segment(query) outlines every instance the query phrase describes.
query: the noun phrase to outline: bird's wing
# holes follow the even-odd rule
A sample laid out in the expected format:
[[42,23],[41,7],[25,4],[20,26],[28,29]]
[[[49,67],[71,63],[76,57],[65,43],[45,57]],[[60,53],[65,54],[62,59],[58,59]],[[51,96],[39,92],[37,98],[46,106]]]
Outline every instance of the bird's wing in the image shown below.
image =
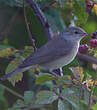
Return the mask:
[[65,38],[60,37],[56,37],[51,40],[46,44],[40,48],[34,53],[25,59],[19,66],[20,67],[24,67],[33,65],[47,63],[53,61],[62,57],[63,56],[67,55],[71,52],[72,48],[72,42],[69,41],[64,39]]

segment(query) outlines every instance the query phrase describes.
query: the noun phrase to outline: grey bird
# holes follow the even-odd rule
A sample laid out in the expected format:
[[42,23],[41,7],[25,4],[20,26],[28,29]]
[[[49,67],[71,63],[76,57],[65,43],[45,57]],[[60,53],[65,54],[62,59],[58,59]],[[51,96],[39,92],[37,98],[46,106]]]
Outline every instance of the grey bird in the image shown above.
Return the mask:
[[31,68],[35,68],[38,67],[50,70],[51,71],[55,69],[57,69],[66,65],[70,63],[75,57],[78,51],[79,46],[80,42],[80,41],[83,37],[88,35],[89,34],[84,31],[84,30],[79,27],[70,27],[68,28],[64,31],[59,34],[59,35],[55,37],[40,48],[38,49],[24,60],[18,67],[17,69],[16,69],[12,72],[8,74],[3,76],[1,79],[1,80],[5,80],[10,77],[17,73],[18,72],[23,72]]

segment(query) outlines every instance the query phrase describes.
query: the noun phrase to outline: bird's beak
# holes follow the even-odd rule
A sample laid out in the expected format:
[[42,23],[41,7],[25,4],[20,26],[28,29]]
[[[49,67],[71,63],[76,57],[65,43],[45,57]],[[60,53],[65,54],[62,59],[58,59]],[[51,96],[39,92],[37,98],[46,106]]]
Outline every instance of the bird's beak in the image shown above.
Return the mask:
[[89,36],[90,34],[86,32],[82,35],[85,36]]

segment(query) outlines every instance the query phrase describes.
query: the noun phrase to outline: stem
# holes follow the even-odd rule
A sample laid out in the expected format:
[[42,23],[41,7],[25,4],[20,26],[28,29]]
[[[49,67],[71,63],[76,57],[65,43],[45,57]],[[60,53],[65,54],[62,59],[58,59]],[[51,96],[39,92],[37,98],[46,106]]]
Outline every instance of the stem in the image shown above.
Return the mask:
[[57,2],[54,0],[52,0],[52,1],[40,9],[43,11],[47,10],[48,9],[54,4]]
[[35,41],[32,36],[32,33],[31,33],[29,25],[27,20],[25,8],[24,4],[24,0],[23,1],[23,5],[24,13],[24,17],[27,30],[29,37],[32,43],[33,49],[34,47],[34,51],[36,51],[36,49],[37,49],[35,45]]
[[91,88],[89,99],[88,108],[88,110],[92,109],[91,108],[91,101],[93,90],[95,85],[95,81],[94,79],[94,83],[92,87]]
[[41,10],[36,3],[32,0],[26,0],[30,7],[33,8],[33,9],[36,14],[36,15],[39,19],[41,23],[44,28],[44,30],[47,36],[48,36],[48,40],[52,39],[53,35],[53,34],[50,27],[48,22],[46,18]]
[[2,84],[1,84],[4,88],[5,89],[9,92],[23,100],[24,100],[24,97],[18,93],[9,88]]

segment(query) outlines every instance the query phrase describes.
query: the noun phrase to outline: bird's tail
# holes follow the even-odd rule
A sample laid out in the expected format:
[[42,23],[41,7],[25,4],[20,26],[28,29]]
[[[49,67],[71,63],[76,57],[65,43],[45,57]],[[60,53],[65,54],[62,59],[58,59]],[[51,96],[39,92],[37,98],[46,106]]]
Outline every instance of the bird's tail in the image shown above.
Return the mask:
[[5,75],[1,78],[1,80],[5,80],[11,77],[15,74],[22,71],[21,70],[20,68],[16,68],[15,70]]
[[33,67],[29,66],[29,67],[19,68],[17,68],[13,71],[5,75],[1,78],[1,80],[5,80],[11,77],[17,73],[19,72],[23,72]]

